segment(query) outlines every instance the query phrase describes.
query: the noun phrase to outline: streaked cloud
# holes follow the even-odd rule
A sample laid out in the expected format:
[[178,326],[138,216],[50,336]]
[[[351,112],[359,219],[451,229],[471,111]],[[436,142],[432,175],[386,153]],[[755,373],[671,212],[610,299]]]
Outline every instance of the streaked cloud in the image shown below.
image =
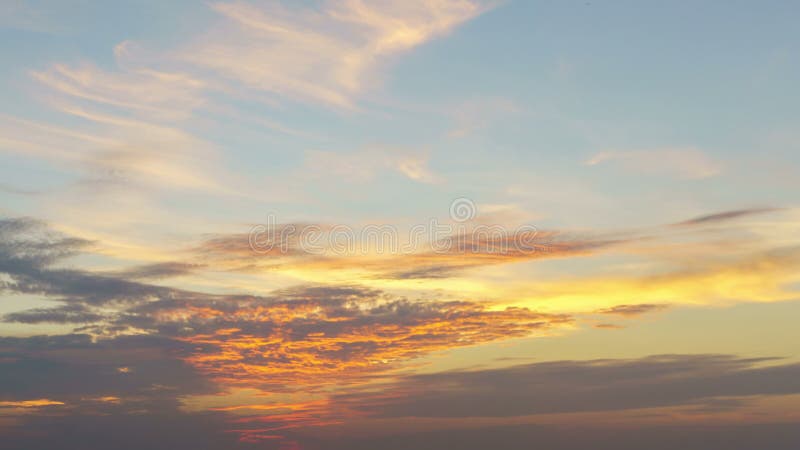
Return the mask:
[[626,171],[648,175],[663,175],[689,179],[700,179],[709,178],[720,174],[723,170],[723,165],[701,150],[690,148],[669,149],[638,150],[622,151],[604,151],[597,154],[585,161],[585,165],[594,166],[605,164],[617,164]]
[[[202,92],[206,86],[204,81],[194,78],[187,74],[162,72],[147,68],[122,69],[116,72],[106,71],[87,63],[73,67],[62,64],[56,64],[46,70],[31,72],[32,77],[54,92],[77,101],[85,101],[119,109],[153,121],[168,120],[178,120],[188,118],[192,112],[206,104]],[[124,48],[124,43],[117,48]]]
[[[80,125],[69,128],[9,117],[0,117],[0,129],[5,133],[0,142],[0,150],[28,157],[42,159],[56,166],[77,172],[89,180],[142,185],[147,181],[159,180],[162,185],[192,189],[221,190],[205,160],[213,159],[214,152],[211,146],[179,129],[149,122],[96,112],[73,105],[66,104],[58,106],[62,112],[79,120]],[[170,152],[161,151],[164,147],[171,148]]]
[[663,310],[667,307],[666,305],[648,304],[637,304],[635,305],[619,305],[609,308],[598,310],[597,313],[610,315],[631,316],[636,316],[652,312]]
[[800,393],[800,365],[791,363],[763,366],[770,358],[740,358],[729,355],[660,355],[634,360],[558,361],[523,365],[497,369],[451,372],[409,376],[387,391],[395,393],[390,396],[378,396],[370,401],[368,394],[361,398],[356,394],[341,395],[340,400],[377,416],[454,417],[521,416],[541,414],[651,408],[681,405],[700,405],[718,398],[750,397],[756,395],[780,395]]
[[31,324],[44,323],[77,324],[83,324],[99,322],[104,319],[103,315],[95,313],[85,306],[78,304],[69,304],[48,308],[36,308],[8,314],[2,316],[2,320],[6,322],[25,323]]
[[781,210],[777,208],[749,208],[751,209],[746,209],[727,211],[700,216],[674,224],[676,226],[689,226],[715,224],[726,222],[745,217],[779,211]]
[[195,264],[184,262],[172,261],[174,262],[155,263],[138,266],[126,269],[117,274],[123,278],[140,279],[161,279],[181,276],[190,274],[204,267],[199,264]]

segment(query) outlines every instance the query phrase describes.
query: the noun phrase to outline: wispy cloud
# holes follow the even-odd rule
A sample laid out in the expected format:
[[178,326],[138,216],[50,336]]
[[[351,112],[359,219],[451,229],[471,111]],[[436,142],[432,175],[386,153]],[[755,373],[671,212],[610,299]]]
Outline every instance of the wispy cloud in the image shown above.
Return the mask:
[[622,151],[605,151],[597,154],[585,161],[586,165],[594,166],[604,164],[618,164],[627,171],[644,174],[673,176],[690,179],[702,179],[712,177],[722,173],[723,165],[698,149],[690,148],[669,149],[638,150]]
[[[67,104],[57,106],[61,111],[80,120],[80,125],[69,128],[9,117],[0,117],[0,129],[5,133],[0,142],[0,150],[44,160],[58,167],[62,167],[82,174],[85,179],[141,185],[145,182],[190,189],[217,190],[222,189],[205,161],[214,158],[215,152],[210,145],[177,128],[98,112]],[[171,148],[166,153],[163,148]]]
[[762,367],[770,358],[739,358],[728,355],[660,355],[632,360],[558,361],[515,366],[499,369],[445,372],[433,374],[409,376],[387,391],[395,393],[390,396],[377,396],[371,400],[370,395],[344,394],[339,400],[378,416],[454,417],[521,416],[537,414],[617,410],[703,404],[717,398],[794,394],[800,393],[800,365],[791,363]]
[[319,10],[296,6],[256,5],[243,2],[222,2],[212,4],[212,8],[226,19],[177,54],[180,59],[205,68],[257,90],[265,91],[295,100],[318,102],[341,108],[354,108],[356,98],[378,82],[380,69],[389,57],[404,52],[451,31],[457,26],[487,10],[488,5],[468,0],[407,1],[383,0],[374,3],[358,0],[326,2]]
[[598,310],[597,313],[602,314],[625,316],[627,317],[640,315],[652,312],[655,312],[666,309],[667,305],[647,304],[637,304],[633,305],[619,305],[609,308]]
[[155,120],[177,120],[186,118],[205,103],[202,93],[206,83],[185,73],[169,73],[146,68],[138,68],[109,72],[89,64],[73,67],[62,64],[57,64],[44,71],[32,71],[32,77],[55,92],[75,99],[101,104]]
[[722,223],[749,216],[763,214],[781,210],[778,208],[749,208],[751,209],[746,209],[727,211],[704,215],[674,224],[676,226],[690,226]]

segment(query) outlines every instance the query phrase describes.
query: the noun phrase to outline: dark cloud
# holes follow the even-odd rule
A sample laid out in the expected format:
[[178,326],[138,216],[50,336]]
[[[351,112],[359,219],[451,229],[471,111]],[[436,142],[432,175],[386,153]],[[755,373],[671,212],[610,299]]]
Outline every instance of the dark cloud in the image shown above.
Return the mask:
[[451,372],[409,376],[396,385],[387,386],[388,390],[397,394],[389,398],[370,399],[356,394],[342,395],[337,401],[350,402],[358,410],[382,417],[506,417],[538,414],[618,410],[700,404],[717,397],[800,394],[800,364],[760,366],[770,359],[745,359],[724,355],[666,355],[630,360],[566,361],[529,364],[499,369]]
[[38,308],[7,314],[1,318],[6,322],[12,322],[33,324],[40,323],[57,323],[61,324],[70,323],[91,323],[103,320],[104,316],[96,313],[84,305],[78,304],[69,304],[56,307],[48,308]]
[[4,430],[0,429],[2,433],[0,448],[11,450],[49,450],[53,449],[74,450],[222,450],[280,450],[280,443],[268,443],[250,444],[241,441],[236,433],[231,433],[227,417],[218,413],[201,413],[193,414],[171,411],[153,411],[148,414],[107,412],[93,414],[73,412],[67,415],[50,414],[25,417],[18,426]]
[[650,426],[624,427],[575,424],[567,426],[547,425],[520,425],[496,427],[463,427],[438,431],[409,433],[394,433],[390,436],[305,440],[303,444],[303,450],[370,450],[374,449],[391,450],[436,450],[449,449],[472,450],[498,449],[509,450],[529,450],[533,448],[568,450],[642,450],[750,450],[754,449],[795,450],[800,447],[800,424],[793,423],[775,424],[719,425]]
[[382,274],[378,277],[399,280],[410,279],[440,279],[449,278],[459,273],[458,268],[445,265],[441,265],[439,266],[432,266],[416,268]]
[[632,305],[619,305],[609,308],[598,310],[597,313],[601,314],[625,316],[636,316],[644,314],[663,310],[669,307],[668,305],[654,304],[634,304]]
[[673,226],[689,226],[709,224],[719,223],[728,221],[743,217],[771,212],[780,211],[780,208],[751,208],[749,209],[733,210],[696,217],[695,218],[673,224]]
[[193,350],[188,344],[165,338],[150,336],[121,336],[114,339],[95,340],[88,335],[73,334],[53,336],[39,336],[20,338],[0,337],[0,400],[19,400],[47,398],[64,402],[69,406],[88,398],[112,396],[121,398],[125,408],[140,410],[157,410],[176,407],[180,395],[217,392],[217,387],[179,357]]
[[11,280],[3,284],[4,290],[21,293],[59,297],[66,301],[71,301],[97,305],[113,302],[139,302],[168,297],[179,291],[172,289],[139,283],[114,276],[94,273],[81,270],[52,267],[53,265],[86,249],[91,243],[85,240],[67,237],[51,231],[42,223],[28,219],[5,219],[0,222],[0,272],[8,274]]
[[81,239],[67,237],[50,231],[42,222],[27,218],[0,219],[0,271],[12,274],[33,274],[45,267],[65,258],[72,256],[85,249],[92,242]]

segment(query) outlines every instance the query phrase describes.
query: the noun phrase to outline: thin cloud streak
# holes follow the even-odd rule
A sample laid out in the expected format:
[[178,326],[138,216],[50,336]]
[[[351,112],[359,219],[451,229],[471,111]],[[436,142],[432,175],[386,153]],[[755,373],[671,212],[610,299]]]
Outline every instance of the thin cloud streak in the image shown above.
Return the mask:
[[689,179],[704,179],[719,175],[723,170],[722,165],[703,152],[693,148],[672,149],[635,150],[627,151],[606,151],[598,153],[585,161],[585,165],[594,166],[609,163],[617,163],[627,171],[636,173],[671,176]]
[[699,216],[691,219],[673,224],[673,226],[689,226],[710,225],[722,223],[745,217],[775,212],[783,210],[779,208],[751,208],[749,209],[733,210]]

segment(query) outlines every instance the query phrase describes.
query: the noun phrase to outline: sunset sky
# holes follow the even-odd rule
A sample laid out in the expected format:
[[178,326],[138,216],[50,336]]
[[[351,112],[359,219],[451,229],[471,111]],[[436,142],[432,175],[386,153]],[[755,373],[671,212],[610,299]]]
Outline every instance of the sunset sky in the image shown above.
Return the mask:
[[800,3],[788,1],[264,0],[0,1],[0,449],[330,450],[457,449],[798,449],[800,438]]

